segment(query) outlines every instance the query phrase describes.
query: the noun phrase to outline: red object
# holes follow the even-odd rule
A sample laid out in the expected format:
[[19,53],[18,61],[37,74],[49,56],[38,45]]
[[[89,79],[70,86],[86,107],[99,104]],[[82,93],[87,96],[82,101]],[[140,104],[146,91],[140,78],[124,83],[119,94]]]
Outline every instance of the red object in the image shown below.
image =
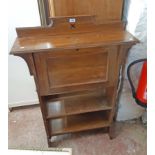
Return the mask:
[[[143,106],[141,107],[147,108],[147,59],[138,59],[140,60],[136,60],[129,64],[129,65],[127,69],[127,76],[129,81],[129,85],[130,84],[133,97],[138,105]],[[143,62],[143,64],[139,80],[137,89],[135,92],[135,88],[134,86],[130,75],[130,71],[132,67],[133,66],[138,63],[140,63]]]
[[140,77],[136,93],[136,98],[144,104],[148,105],[147,104],[147,63],[146,60],[143,64],[143,67],[142,68]]

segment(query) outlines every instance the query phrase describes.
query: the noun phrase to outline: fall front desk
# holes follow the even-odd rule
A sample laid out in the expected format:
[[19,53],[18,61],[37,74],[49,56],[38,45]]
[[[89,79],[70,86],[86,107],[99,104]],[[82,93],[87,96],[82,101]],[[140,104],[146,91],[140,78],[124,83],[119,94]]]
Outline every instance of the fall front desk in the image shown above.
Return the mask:
[[52,136],[100,128],[107,128],[110,138],[113,138],[112,126],[117,104],[118,89],[120,84],[123,70],[128,51],[132,45],[136,44],[138,40],[125,30],[124,22],[111,22],[103,24],[95,24],[91,16],[85,17],[77,17],[70,19],[72,17],[53,18],[53,25],[48,27],[17,28],[17,37],[11,51],[11,54],[22,57],[26,62],[29,68],[31,74],[34,78],[35,82],[45,127],[49,146],[52,146],[51,139]]

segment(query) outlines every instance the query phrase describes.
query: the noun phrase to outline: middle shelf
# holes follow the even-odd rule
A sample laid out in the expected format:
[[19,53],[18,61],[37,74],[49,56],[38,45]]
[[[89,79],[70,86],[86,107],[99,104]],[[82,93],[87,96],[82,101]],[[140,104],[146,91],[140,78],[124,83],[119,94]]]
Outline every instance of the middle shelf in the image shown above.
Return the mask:
[[107,97],[104,96],[103,93],[99,92],[90,92],[86,94],[85,93],[81,94],[82,93],[70,96],[60,96],[56,98],[52,97],[48,97],[46,98],[47,114],[47,119],[53,119],[67,116],[71,115],[80,114],[84,113],[101,111],[106,110],[111,110],[112,108],[111,104],[107,102]]

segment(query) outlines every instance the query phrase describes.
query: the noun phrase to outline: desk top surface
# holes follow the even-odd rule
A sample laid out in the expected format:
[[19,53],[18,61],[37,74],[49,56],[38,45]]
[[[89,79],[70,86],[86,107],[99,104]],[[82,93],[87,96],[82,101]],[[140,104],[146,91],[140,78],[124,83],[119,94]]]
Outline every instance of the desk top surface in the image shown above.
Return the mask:
[[44,51],[60,50],[65,49],[86,48],[92,47],[96,47],[108,45],[127,44],[135,44],[139,41],[138,40],[128,32],[126,30],[125,31],[122,23],[117,22],[115,23],[111,23],[99,25],[91,24],[75,25],[75,28],[71,28],[70,26],[66,25],[62,27],[61,26],[63,25],[56,27],[44,27],[22,28],[18,28],[16,29],[18,37],[17,37],[13,46],[11,50],[11,54],[17,54],[34,53]]

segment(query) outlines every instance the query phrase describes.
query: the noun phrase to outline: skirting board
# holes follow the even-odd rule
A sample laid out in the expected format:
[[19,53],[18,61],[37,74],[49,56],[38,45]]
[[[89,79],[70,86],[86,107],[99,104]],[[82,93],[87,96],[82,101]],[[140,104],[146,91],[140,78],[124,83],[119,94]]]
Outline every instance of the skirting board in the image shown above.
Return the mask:
[[12,103],[9,103],[8,106],[9,109],[14,108],[21,107],[25,107],[29,106],[38,105],[39,104],[39,100],[33,100],[31,101],[24,101]]

